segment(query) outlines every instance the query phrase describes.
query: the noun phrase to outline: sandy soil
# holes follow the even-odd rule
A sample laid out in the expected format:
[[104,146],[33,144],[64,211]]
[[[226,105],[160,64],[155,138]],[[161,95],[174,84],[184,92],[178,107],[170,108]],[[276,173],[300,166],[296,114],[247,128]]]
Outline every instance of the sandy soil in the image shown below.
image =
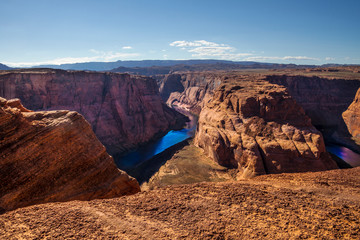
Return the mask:
[[202,182],[220,182],[230,180],[235,180],[236,176],[236,170],[227,169],[226,167],[221,166],[208,157],[203,154],[203,150],[194,146],[192,140],[188,140],[189,144],[184,146],[179,150],[163,165],[157,171],[149,180],[141,185],[141,190],[147,190],[170,185],[186,184]]
[[200,183],[184,185],[174,185],[140,193],[130,196],[105,200],[79,201],[74,201],[62,203],[51,203],[22,208],[0,215],[0,239],[152,239],[300,239],[304,238],[323,239],[360,239],[360,168],[358,168],[312,173],[282,174],[261,176],[250,180],[215,183]]

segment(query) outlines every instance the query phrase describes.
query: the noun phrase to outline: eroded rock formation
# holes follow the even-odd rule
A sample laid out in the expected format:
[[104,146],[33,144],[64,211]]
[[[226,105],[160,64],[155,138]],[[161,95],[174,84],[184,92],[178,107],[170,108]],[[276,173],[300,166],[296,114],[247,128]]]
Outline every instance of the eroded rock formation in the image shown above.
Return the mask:
[[353,137],[357,144],[360,146],[360,87],[357,92],[354,100],[348,108],[342,115],[345,122],[350,133]]
[[20,98],[25,106],[33,110],[57,110],[64,109],[77,111],[84,116],[91,125],[96,135],[105,146],[110,154],[117,154],[139,145],[148,141],[172,128],[180,128],[184,123],[184,117],[180,114],[166,106],[161,100],[156,83],[152,78],[133,76],[126,74],[93,72],[53,70],[49,69],[36,69],[32,70],[13,71],[0,75],[0,96],[7,98]]
[[137,181],[116,167],[112,158],[106,151],[105,147],[99,142],[88,123],[80,114],[72,111],[54,111],[32,112],[24,108],[18,100],[6,100],[0,97],[0,208],[7,210],[34,204],[57,201],[80,200],[88,200],[98,198],[110,198],[135,193],[140,190]]
[[270,75],[266,77],[269,82],[282,85],[286,87],[291,95],[304,109],[306,113],[312,120],[312,124],[322,131],[325,138],[329,141],[334,141],[340,144],[351,147],[356,150],[360,151],[360,148],[353,143],[348,136],[349,134],[342,118],[342,114],[349,106],[353,100],[357,90],[360,86],[360,80],[343,79],[339,79],[340,75],[336,78],[326,78],[314,76],[313,77],[301,76],[275,75]]
[[176,105],[182,108],[187,109],[196,114],[199,114],[205,102],[209,100],[213,94],[214,89],[219,86],[224,77],[221,74],[208,72],[190,72],[188,73],[174,74],[170,74],[166,76],[162,81],[160,87],[160,92],[163,98],[167,103],[169,105]]
[[195,139],[195,144],[204,149],[205,153],[221,165],[239,169],[238,177],[248,177],[260,174],[273,173],[315,171],[337,168],[336,164],[327,153],[322,135],[316,128],[312,126],[310,118],[306,116],[303,110],[288,93],[285,87],[269,83],[254,76],[240,76],[234,75],[215,91],[213,98],[207,103],[200,113],[197,133]]

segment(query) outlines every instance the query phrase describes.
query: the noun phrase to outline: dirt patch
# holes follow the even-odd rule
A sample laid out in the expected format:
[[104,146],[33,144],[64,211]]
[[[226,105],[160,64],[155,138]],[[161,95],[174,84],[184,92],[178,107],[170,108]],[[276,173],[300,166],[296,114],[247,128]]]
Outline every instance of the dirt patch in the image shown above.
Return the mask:
[[189,140],[189,145],[185,146],[174,154],[149,180],[141,185],[142,190],[146,190],[177,184],[188,184],[202,182],[221,182],[235,179],[235,170],[231,170],[219,165],[209,158],[204,155],[202,149],[198,148],[193,145],[192,140]]

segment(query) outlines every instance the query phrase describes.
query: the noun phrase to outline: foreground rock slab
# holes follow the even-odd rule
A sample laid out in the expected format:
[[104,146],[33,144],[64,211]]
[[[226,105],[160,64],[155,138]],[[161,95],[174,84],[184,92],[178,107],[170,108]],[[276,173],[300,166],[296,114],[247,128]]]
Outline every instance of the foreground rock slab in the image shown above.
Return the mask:
[[122,198],[94,200],[88,202],[76,201],[61,203],[51,203],[23,208],[0,215],[0,235],[6,239],[17,238],[34,239],[39,238],[80,239],[84,238],[95,239],[249,239],[301,239],[305,238],[322,239],[360,239],[360,168],[312,173],[304,173],[265,175],[252,179],[235,182],[213,183],[203,183],[188,185],[171,186]]
[[9,101],[0,97],[0,210],[9,210],[34,204],[57,201],[82,200],[88,200],[98,198],[108,198],[121,196],[138,192],[140,188],[136,180],[124,172],[117,169],[111,156],[106,152],[105,148],[96,137],[89,124],[79,113],[70,111],[54,111],[32,112],[24,108],[18,99]]

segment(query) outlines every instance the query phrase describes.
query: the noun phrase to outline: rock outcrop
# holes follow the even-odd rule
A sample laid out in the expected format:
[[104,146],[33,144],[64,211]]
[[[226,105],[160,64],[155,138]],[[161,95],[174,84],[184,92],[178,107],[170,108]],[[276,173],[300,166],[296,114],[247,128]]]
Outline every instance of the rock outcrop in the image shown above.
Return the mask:
[[353,100],[357,90],[360,86],[360,80],[343,79],[336,78],[327,78],[314,76],[312,77],[302,76],[274,75],[270,75],[266,77],[269,82],[282,85],[286,87],[291,95],[304,109],[306,113],[312,120],[312,124],[322,131],[326,140],[351,147],[360,152],[360,148],[351,141],[346,126],[342,117],[342,113],[349,107]]
[[223,75],[213,72],[189,72],[187,73],[175,74],[170,74],[166,76],[161,81],[160,89],[160,93],[169,106],[175,105],[180,107],[191,111],[192,113],[199,114],[204,104],[212,97],[214,89],[219,86],[223,79]]
[[34,204],[57,201],[80,200],[88,200],[98,198],[110,198],[135,193],[140,190],[137,181],[116,167],[112,158],[106,151],[93,132],[91,127],[81,115],[72,111],[54,111],[32,112],[24,108],[18,100],[6,100],[0,97],[0,209],[9,210]]
[[166,106],[161,100],[155,80],[147,77],[133,76],[126,74],[59,70],[43,69],[28,70],[13,71],[0,75],[0,96],[7,98],[20,98],[25,107],[34,110],[59,110],[63,109],[76,111],[83,115],[91,125],[96,135],[105,146],[110,154],[117,154],[138,146],[173,128],[181,128],[186,119],[180,114]]
[[353,138],[360,147],[360,87],[357,92],[354,100],[348,108],[342,115],[345,122],[347,126],[348,130],[353,137]]
[[312,126],[310,118],[306,116],[303,110],[288,93],[285,87],[269,83],[258,77],[234,75],[228,78],[220,88],[216,90],[212,99],[205,106],[200,113],[197,133],[195,139],[195,144],[204,149],[205,153],[221,165],[239,169],[238,177],[249,177],[260,174],[290,172],[318,171],[337,168],[336,164],[326,151],[322,135],[316,128]]

